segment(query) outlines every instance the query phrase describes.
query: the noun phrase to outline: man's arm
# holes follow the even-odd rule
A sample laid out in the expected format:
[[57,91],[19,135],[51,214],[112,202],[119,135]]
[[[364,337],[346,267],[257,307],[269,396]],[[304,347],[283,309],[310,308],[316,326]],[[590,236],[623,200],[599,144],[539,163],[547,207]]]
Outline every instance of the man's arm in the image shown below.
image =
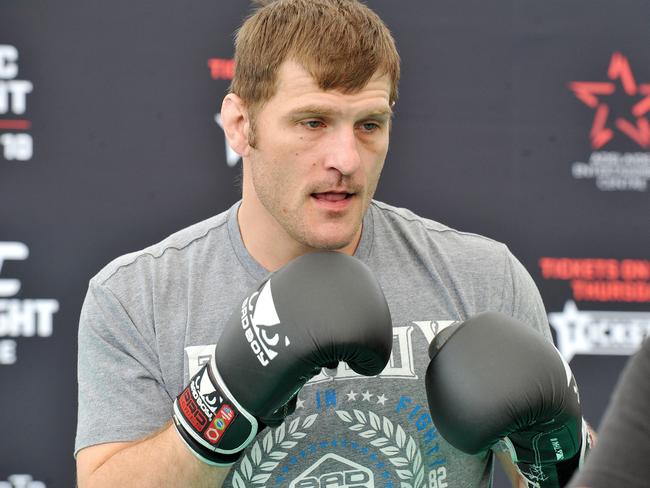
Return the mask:
[[[156,418],[162,418],[167,407],[161,381],[151,381],[151,370],[157,377],[159,364],[141,354],[148,367],[124,351],[134,350],[134,340],[127,336],[120,341],[101,339],[131,319],[120,303],[108,294],[99,307],[103,314],[95,314],[96,320],[81,320],[87,327],[107,323],[96,335],[98,340],[80,343],[80,357],[85,359],[78,369],[87,381],[80,381],[80,416],[84,430],[77,440],[79,477],[81,487],[128,486],[142,487],[213,486],[225,478],[228,470],[212,468],[208,465],[228,466],[235,462],[263,426],[278,426],[295,407],[296,394],[305,382],[323,367],[345,360],[352,369],[361,374],[372,376],[380,373],[389,361],[393,337],[390,311],[380,286],[367,266],[355,258],[336,252],[308,253],[277,271],[252,291],[226,322],[210,360],[193,377],[173,403],[174,426],[168,425],[156,435],[133,443],[99,444],[98,439],[121,439],[138,438],[147,426],[136,413],[142,412],[144,416],[157,409]],[[271,339],[264,332],[259,336],[265,347],[264,352],[256,341],[257,350],[250,345],[255,318],[269,320],[271,313],[274,327]],[[115,351],[120,363],[105,365],[107,350]],[[107,304],[113,304],[114,315],[122,320],[106,321]],[[123,395],[105,394],[104,383],[114,389],[123,386]],[[147,397],[141,391],[152,384],[156,390]],[[113,376],[106,370],[115,365]],[[98,350],[95,357],[90,350],[93,346]]]
[[511,458],[511,457],[508,453],[501,451],[496,451],[494,454],[501,465],[513,488],[526,488],[527,485],[524,479],[520,474]]
[[172,424],[168,424],[163,430],[140,441],[108,443],[91,446],[83,449],[77,455],[77,480],[79,488],[127,487],[156,488],[187,486],[198,488],[211,488],[220,487],[228,474],[229,467],[214,467],[200,461],[192,454],[183,443]]

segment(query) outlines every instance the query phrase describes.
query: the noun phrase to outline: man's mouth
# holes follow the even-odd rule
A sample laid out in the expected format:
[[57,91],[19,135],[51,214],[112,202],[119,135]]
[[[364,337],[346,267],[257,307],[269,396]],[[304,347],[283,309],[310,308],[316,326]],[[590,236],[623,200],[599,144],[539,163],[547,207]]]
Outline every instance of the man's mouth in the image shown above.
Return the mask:
[[319,200],[331,202],[338,202],[350,198],[353,194],[345,192],[322,192],[320,193],[312,193],[313,197]]
[[317,207],[328,212],[333,212],[340,213],[349,210],[355,198],[356,194],[343,191],[326,191],[322,192],[317,192],[311,193],[311,197],[314,198],[314,202]]

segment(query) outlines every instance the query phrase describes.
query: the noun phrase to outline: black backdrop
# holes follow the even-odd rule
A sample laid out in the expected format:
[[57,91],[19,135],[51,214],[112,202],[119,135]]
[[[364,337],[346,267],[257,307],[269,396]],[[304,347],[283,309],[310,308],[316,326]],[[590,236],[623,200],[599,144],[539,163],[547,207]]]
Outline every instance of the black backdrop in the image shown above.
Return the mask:
[[[452,226],[505,241],[532,274],[542,293],[559,347],[570,361],[580,384],[586,417],[597,426],[624,362],[650,332],[650,190],[650,133],[649,2],[582,0],[572,2],[368,0],[394,32],[403,61],[403,78],[389,155],[377,197]],[[76,419],[76,335],[79,312],[89,278],[112,258],[156,242],[170,233],[221,211],[238,198],[239,163],[226,152],[223,133],[215,119],[230,76],[233,33],[249,9],[247,2],[81,1],[3,0],[0,11],[0,487],[61,487],[74,485],[73,443]]]

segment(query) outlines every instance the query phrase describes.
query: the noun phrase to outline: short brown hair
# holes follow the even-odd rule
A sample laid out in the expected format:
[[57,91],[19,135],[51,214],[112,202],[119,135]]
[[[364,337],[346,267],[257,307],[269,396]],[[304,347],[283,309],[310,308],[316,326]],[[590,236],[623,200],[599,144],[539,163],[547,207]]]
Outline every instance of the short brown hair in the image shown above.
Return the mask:
[[253,114],[275,94],[278,69],[285,60],[292,59],[301,65],[314,79],[322,90],[337,89],[347,93],[353,93],[363,88],[375,73],[386,74],[391,79],[390,100],[391,106],[397,98],[400,69],[400,61],[392,35],[378,15],[357,0],[278,0],[265,3],[248,17],[237,33],[235,44],[235,71],[229,92],[238,95]]

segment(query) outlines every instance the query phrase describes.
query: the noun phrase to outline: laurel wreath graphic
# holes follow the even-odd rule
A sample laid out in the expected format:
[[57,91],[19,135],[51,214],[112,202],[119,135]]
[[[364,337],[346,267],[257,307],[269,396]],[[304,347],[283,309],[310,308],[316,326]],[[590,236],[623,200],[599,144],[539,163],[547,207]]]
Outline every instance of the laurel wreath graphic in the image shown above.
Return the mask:
[[407,434],[400,425],[394,426],[392,422],[384,416],[380,417],[372,411],[367,411],[367,414],[359,410],[353,409],[353,417],[349,412],[337,409],[336,414],[344,423],[351,424],[348,429],[355,432],[364,439],[371,439],[370,444],[379,449],[396,468],[396,472],[400,480],[400,488],[420,488],[424,478],[424,469],[421,454],[413,437]]
[[[285,450],[295,447],[298,440],[304,438],[307,434],[301,430],[310,428],[316,420],[319,414],[314,414],[304,418],[298,417],[288,424],[285,422],[275,429],[267,432],[261,439],[254,442],[249,453],[244,455],[238,469],[232,477],[233,488],[246,488],[247,484],[258,485],[264,485],[270,477],[272,472],[289,453]],[[254,471],[259,473],[253,476]]]

